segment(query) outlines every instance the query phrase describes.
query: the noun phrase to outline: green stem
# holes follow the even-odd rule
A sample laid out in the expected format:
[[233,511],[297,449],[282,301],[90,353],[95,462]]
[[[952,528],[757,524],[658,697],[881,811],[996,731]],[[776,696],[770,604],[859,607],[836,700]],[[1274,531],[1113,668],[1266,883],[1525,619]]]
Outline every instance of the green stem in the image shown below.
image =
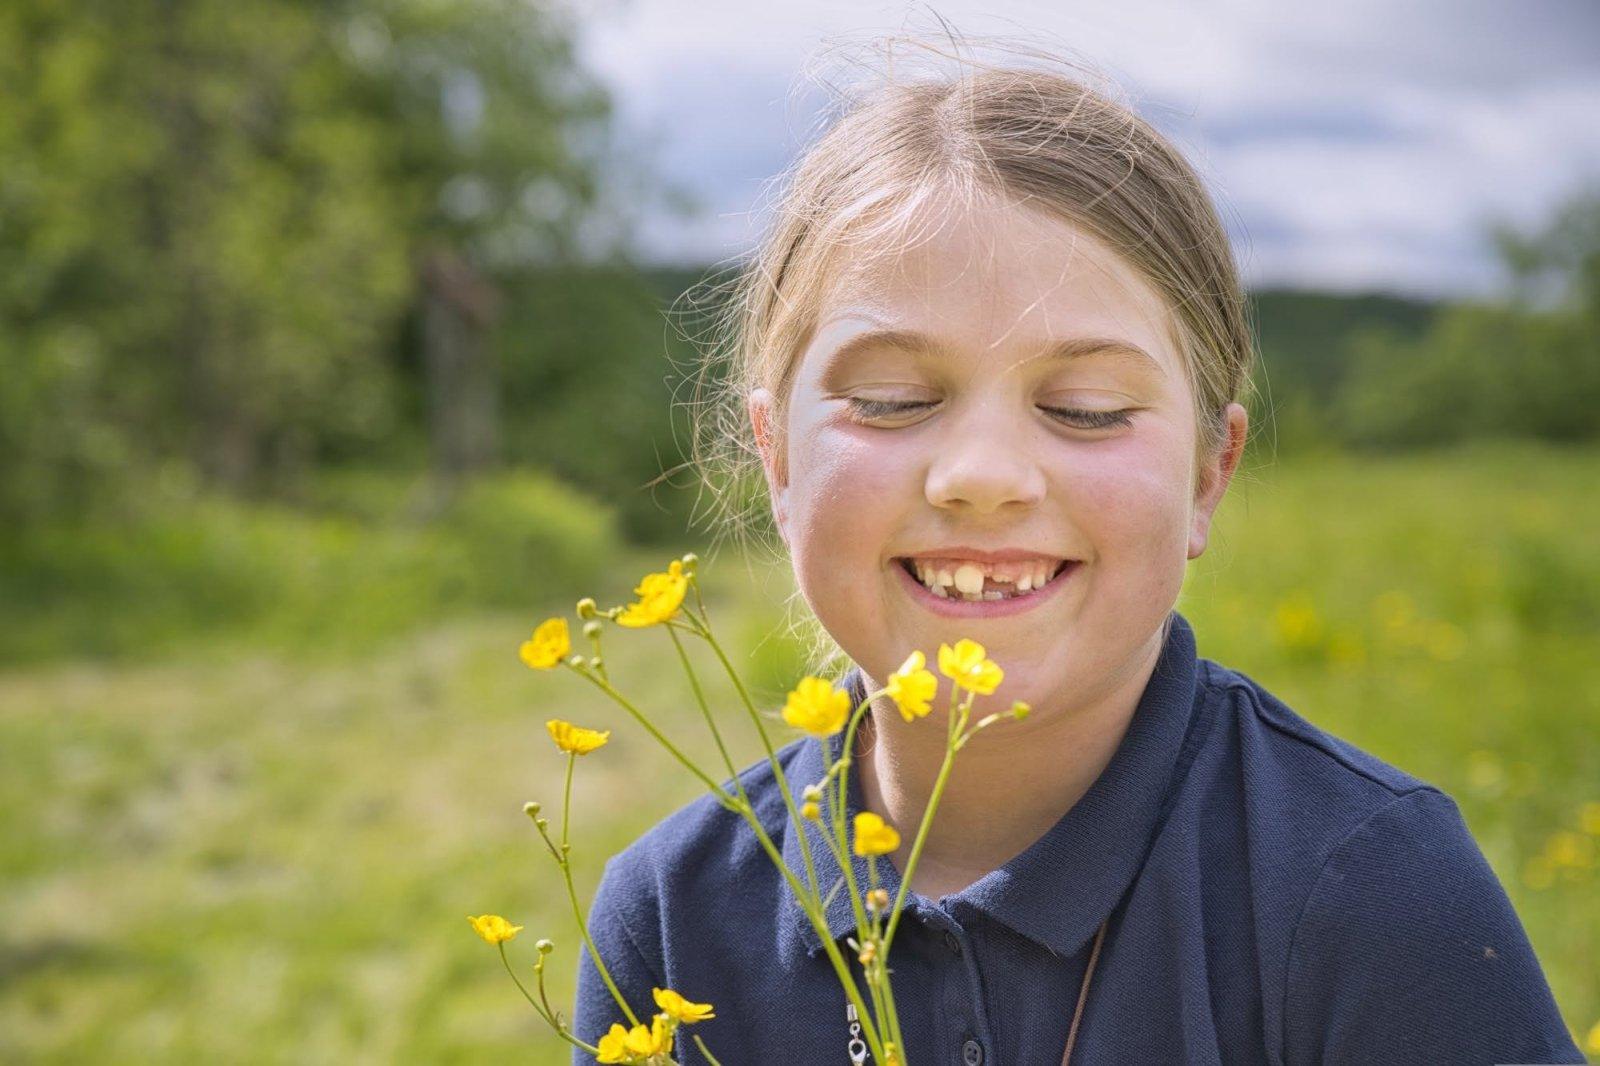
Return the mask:
[[558,862],[572,907],[576,925],[600,976],[615,1000],[633,1025],[641,1024],[616,985],[590,936],[584,914],[573,883],[570,860],[570,841],[568,835],[568,815],[573,767],[576,757],[574,753],[569,753],[564,793],[562,837]]
[[693,1038],[703,1056],[707,1059],[710,1066],[721,1066],[720,1062],[710,1052],[699,1035],[695,1034]]
[[723,806],[731,810],[736,808],[736,801],[726,793],[654,726],[644,714],[603,678],[584,669],[571,667],[581,676],[597,686],[626,710],[660,743],[716,796]]
[[675,631],[668,629],[669,635],[689,677],[692,688],[705,719],[721,754],[730,777],[733,781],[741,799],[748,803],[748,797],[739,778],[737,770],[726,747],[687,653]]
[[[807,881],[813,895],[820,895],[805,822],[794,801],[787,778],[778,762],[771,739],[747,690],[710,628],[708,618],[703,621],[685,608],[684,612],[699,628],[700,634],[713,650],[735,687],[760,737],[776,782],[785,804],[791,824],[799,837]],[[698,582],[690,581],[703,611]]]
[[948,778],[955,756],[954,738],[965,724],[970,709],[972,693],[957,710],[956,703],[957,690],[952,687],[950,727],[947,743],[947,750],[912,848],[885,935],[885,951],[890,946],[900,918],[902,904],[909,890],[915,868],[931,827],[932,820]]

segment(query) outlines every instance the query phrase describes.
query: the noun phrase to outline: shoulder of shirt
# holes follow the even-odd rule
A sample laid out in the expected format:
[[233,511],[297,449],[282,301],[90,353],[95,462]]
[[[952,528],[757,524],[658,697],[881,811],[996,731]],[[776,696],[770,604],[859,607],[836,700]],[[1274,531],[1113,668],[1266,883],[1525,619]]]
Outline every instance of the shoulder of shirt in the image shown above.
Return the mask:
[[1214,702],[1255,721],[1289,753],[1317,763],[1324,769],[1337,768],[1333,778],[1348,777],[1347,783],[1355,791],[1368,794],[1375,807],[1421,789],[1443,793],[1439,788],[1316,726],[1247,674],[1202,657],[1197,662],[1198,681]]
[[[616,885],[614,892],[633,901],[629,909],[641,910],[641,896],[655,899],[697,892],[715,892],[743,881],[752,868],[772,867],[772,861],[743,817],[724,807],[708,790],[667,814],[607,861],[605,877]],[[776,847],[781,848],[788,815],[771,765],[764,755],[737,773],[756,815]],[[775,755],[787,778],[804,738],[777,749]],[[726,792],[734,791],[731,777],[717,782]]]

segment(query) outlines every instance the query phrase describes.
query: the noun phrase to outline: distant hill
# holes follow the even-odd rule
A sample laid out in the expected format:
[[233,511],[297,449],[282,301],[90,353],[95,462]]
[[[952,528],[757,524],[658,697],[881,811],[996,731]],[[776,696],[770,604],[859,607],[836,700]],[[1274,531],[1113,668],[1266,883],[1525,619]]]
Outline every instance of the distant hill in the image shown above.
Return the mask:
[[1308,393],[1317,400],[1328,400],[1342,383],[1348,366],[1349,340],[1359,331],[1381,327],[1409,340],[1420,336],[1430,326],[1443,304],[1379,293],[1341,294],[1310,290],[1268,289],[1251,292],[1252,312],[1266,378],[1273,395],[1280,398],[1296,393]]

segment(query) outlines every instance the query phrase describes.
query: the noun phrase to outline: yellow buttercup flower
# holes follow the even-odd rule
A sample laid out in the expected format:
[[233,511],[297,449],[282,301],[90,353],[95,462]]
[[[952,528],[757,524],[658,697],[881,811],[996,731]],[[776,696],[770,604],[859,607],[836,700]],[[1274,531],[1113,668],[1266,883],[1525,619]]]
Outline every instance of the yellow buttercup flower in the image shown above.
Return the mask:
[[514,938],[524,927],[512,924],[500,915],[485,914],[477,917],[469,915],[468,919],[474,929],[486,942],[496,945]]
[[909,722],[930,712],[930,701],[936,694],[938,685],[937,678],[925,668],[925,655],[919,650],[914,650],[901,666],[887,680],[886,689],[905,721]]
[[975,641],[963,638],[953,646],[941,644],[938,655],[939,670],[961,687],[982,695],[991,694],[1003,679],[1003,672],[999,666],[987,658],[985,648]]
[[660,1054],[670,1054],[673,1044],[673,1031],[668,1015],[662,1013],[655,1016],[650,1027],[638,1024],[627,1030],[619,1023],[613,1023],[609,1032],[601,1037],[597,1046],[597,1062],[604,1064],[624,1064],[630,1066],[643,1063]]
[[551,669],[558,665],[571,650],[569,630],[564,618],[554,617],[540,624],[535,630],[529,640],[522,643],[519,650],[521,660],[532,669]]
[[647,574],[634,591],[639,600],[625,607],[616,619],[617,624],[629,627],[644,627],[664,623],[677,613],[686,595],[688,581],[681,560],[672,560],[667,571]]
[[601,1064],[622,1064],[632,1062],[633,1058],[626,1045],[628,1031],[621,1023],[613,1023],[609,1032],[601,1036],[597,1045],[597,1062]]
[[828,737],[842,729],[849,715],[851,706],[849,694],[834,687],[825,680],[814,677],[805,677],[788,695],[782,715],[785,722],[818,738]]
[[857,855],[864,856],[888,854],[893,852],[900,846],[900,838],[898,832],[878,815],[870,811],[858,813],[854,820],[854,850]]
[[579,755],[587,754],[607,743],[611,730],[599,731],[577,726],[561,719],[551,719],[546,722],[547,729],[555,743],[562,751]]
[[683,1023],[692,1023],[716,1017],[710,1003],[701,1004],[689,1001],[678,993],[670,989],[652,988],[652,995],[658,1007],[667,1014]]

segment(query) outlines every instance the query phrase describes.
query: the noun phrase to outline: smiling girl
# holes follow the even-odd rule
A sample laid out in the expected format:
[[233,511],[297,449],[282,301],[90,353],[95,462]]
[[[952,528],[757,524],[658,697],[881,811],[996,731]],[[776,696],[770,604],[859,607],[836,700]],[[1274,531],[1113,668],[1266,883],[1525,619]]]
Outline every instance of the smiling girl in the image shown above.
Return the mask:
[[[1006,670],[1000,696],[1032,705],[1028,719],[978,733],[955,762],[912,882],[890,965],[909,1064],[1581,1062],[1519,920],[1449,795],[1316,728],[1244,674],[1198,656],[1192,627],[1175,609],[1188,560],[1199,557],[1247,439],[1246,385],[1254,351],[1232,253],[1208,193],[1177,149],[1123,104],[1051,69],[985,67],[945,78],[884,84],[854,103],[798,161],[767,238],[741,278],[733,376],[739,445],[762,464],[774,518],[807,605],[853,665],[842,682],[856,702],[877,689],[910,653],[971,636]],[[647,1018],[656,986],[716,1005],[696,1031],[726,1064],[866,1062],[821,942],[745,824],[707,795],[672,814],[607,864],[590,916],[592,936],[625,998]],[[848,774],[849,819],[868,810],[901,827],[919,823],[945,754],[946,730],[903,719],[885,696],[865,720]],[[757,812],[797,873],[808,849],[824,887],[841,873],[828,847],[793,831],[766,759],[740,774]],[[576,1034],[593,1042],[618,1014],[587,953],[580,964]],[[778,757],[795,788],[820,779],[840,753],[838,736],[792,742]],[[828,912],[835,938],[855,932],[850,903],[839,895]],[[893,897],[911,845],[908,832],[882,875]]]

